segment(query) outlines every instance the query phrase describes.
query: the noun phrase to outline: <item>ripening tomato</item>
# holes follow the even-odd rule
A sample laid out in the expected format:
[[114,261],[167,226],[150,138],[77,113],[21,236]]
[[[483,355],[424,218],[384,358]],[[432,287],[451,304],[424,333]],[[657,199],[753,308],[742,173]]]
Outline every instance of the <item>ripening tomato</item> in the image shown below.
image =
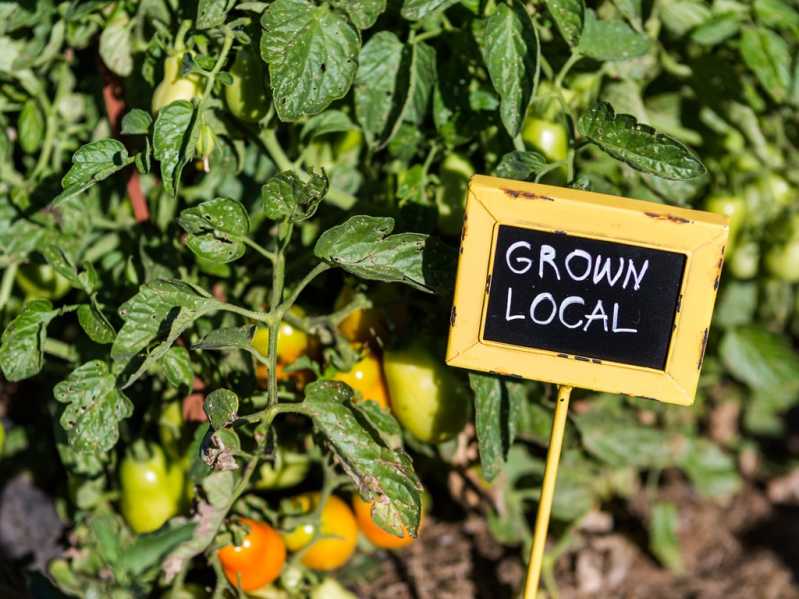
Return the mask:
[[474,166],[463,156],[454,152],[447,155],[441,165],[439,172],[440,185],[436,200],[438,207],[438,227],[445,234],[455,236],[459,234],[462,227],[467,188],[469,180],[475,173]]
[[[306,353],[309,347],[309,338],[306,333],[293,325],[284,321],[280,326],[278,331],[277,352],[279,360],[285,364],[290,364]],[[253,347],[263,356],[268,356],[269,350],[269,327],[257,327],[251,342]],[[304,311],[297,307],[291,308],[291,313],[300,317],[304,316]]]
[[[319,538],[308,547],[316,532],[316,525],[311,523],[299,526],[283,535],[287,547],[292,551],[298,551],[307,547],[302,557],[302,563],[311,569],[323,571],[334,570],[344,565],[354,553],[356,547],[358,527],[353,513],[344,501],[335,496],[331,496],[323,507],[319,524]],[[309,512],[315,508],[320,498],[319,493],[309,493],[296,497],[292,500],[301,511]]]
[[397,536],[386,531],[376,524],[372,518],[371,514],[373,503],[364,500],[357,494],[353,496],[353,508],[357,522],[361,531],[371,543],[377,547],[389,549],[398,549],[407,546],[415,540],[405,529],[402,536]]
[[347,383],[351,388],[360,393],[363,399],[375,401],[383,407],[388,407],[387,396],[382,369],[380,361],[374,353],[367,349],[360,361],[357,362],[349,372],[337,372],[332,379]]
[[190,101],[195,97],[202,95],[203,90],[199,77],[195,74],[184,77],[180,77],[179,71],[183,53],[176,53],[166,58],[164,62],[164,78],[155,89],[152,97],[151,110],[154,115],[162,108],[178,100],[185,100]]
[[228,545],[218,551],[218,556],[226,577],[232,585],[245,591],[252,591],[269,584],[276,580],[280,574],[286,559],[286,547],[279,533],[266,523],[243,517],[240,522],[250,528],[240,545]]
[[138,441],[126,454],[121,463],[119,473],[121,493],[120,510],[132,530],[138,533],[150,532],[158,529],[170,518],[179,512],[184,486],[184,473],[178,464],[169,464],[161,447],[155,444]]
[[15,278],[15,282],[25,294],[27,300],[34,299],[43,299],[58,300],[65,296],[71,289],[71,284],[65,277],[48,264],[26,264],[18,268]]
[[[380,308],[376,307],[356,310],[351,313],[339,323],[339,330],[345,338],[352,342],[364,343],[383,338],[388,334],[385,316]],[[351,302],[355,294],[355,290],[349,285],[345,285],[340,291],[335,303],[335,310],[341,310]]]
[[263,463],[259,468],[255,483],[255,488],[262,490],[285,489],[296,485],[304,480],[310,468],[310,458],[306,453],[294,452],[279,447],[277,450],[275,463]]
[[268,112],[270,101],[266,90],[264,72],[265,65],[257,54],[253,46],[244,46],[237,52],[235,60],[229,72],[233,79],[232,83],[225,88],[225,98],[227,106],[233,116],[240,120],[254,123],[260,121]]
[[403,427],[419,440],[430,443],[441,443],[454,437],[463,429],[468,418],[468,401],[461,383],[449,369],[421,343],[405,349],[385,352],[383,365],[391,400],[392,411]]
[[522,137],[525,143],[533,149],[538,150],[549,160],[555,162],[565,160],[568,155],[568,149],[569,143],[568,134],[564,126],[560,124],[531,116],[527,117],[523,126]]

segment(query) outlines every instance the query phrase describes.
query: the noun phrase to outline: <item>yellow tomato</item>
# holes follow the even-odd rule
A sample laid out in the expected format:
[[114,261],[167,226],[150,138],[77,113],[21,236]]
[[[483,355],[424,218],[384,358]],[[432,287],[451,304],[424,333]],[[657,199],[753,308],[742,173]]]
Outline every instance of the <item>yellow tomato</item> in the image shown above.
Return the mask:
[[[293,325],[285,321],[280,324],[278,335],[277,352],[280,361],[287,364],[296,360],[307,352],[309,345],[309,338],[307,334]],[[265,327],[258,327],[253,336],[251,344],[261,355],[268,356],[269,340],[269,329]],[[305,314],[300,308],[294,307],[290,312],[296,316],[301,317]]]
[[[320,532],[319,538],[311,543],[316,531],[316,525],[311,523],[300,526],[283,534],[284,541],[289,550],[294,551],[305,550],[301,560],[305,566],[315,570],[328,571],[342,567],[350,558],[356,549],[358,527],[353,513],[344,501],[335,496],[331,496],[323,508],[319,522]],[[319,493],[310,493],[293,498],[299,508],[307,512],[315,508],[320,498]]]

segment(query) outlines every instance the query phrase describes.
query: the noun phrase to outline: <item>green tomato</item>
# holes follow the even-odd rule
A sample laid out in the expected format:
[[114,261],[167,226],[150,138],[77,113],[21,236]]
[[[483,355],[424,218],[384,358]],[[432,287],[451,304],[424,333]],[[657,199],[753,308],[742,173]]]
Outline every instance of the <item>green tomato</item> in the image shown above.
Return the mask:
[[753,241],[747,241],[735,249],[732,253],[729,260],[729,267],[732,274],[739,279],[750,279],[757,275],[760,258],[760,251],[759,244]]
[[779,175],[775,173],[768,173],[760,180],[760,187],[766,196],[771,199],[776,206],[780,209],[784,208],[790,203],[794,196],[793,190],[789,182]]
[[725,195],[713,195],[706,200],[704,206],[705,210],[726,216],[729,220],[729,240],[727,249],[727,253],[731,252],[733,246],[737,236],[745,221],[747,214],[747,206],[745,200],[737,196]]
[[152,97],[151,110],[154,115],[162,108],[178,100],[190,100],[201,95],[203,91],[199,78],[194,74],[187,77],[179,77],[179,70],[182,53],[166,57],[164,64],[164,78],[155,89]]
[[207,159],[213,151],[216,139],[212,129],[204,120],[198,127],[198,136],[195,148],[195,152],[197,156],[203,159]]
[[120,510],[131,529],[137,533],[151,532],[158,529],[169,519],[178,513],[183,492],[184,476],[178,464],[169,465],[160,446],[137,441],[121,462],[119,474],[121,494]]
[[403,427],[419,440],[430,443],[441,443],[454,437],[463,429],[468,418],[468,401],[461,383],[445,365],[425,347],[420,344],[405,349],[385,352],[383,366],[391,400],[391,409]]
[[279,449],[276,464],[265,463],[259,468],[258,476],[255,482],[255,488],[262,490],[285,489],[295,486],[304,480],[310,468],[310,459],[306,454],[293,452],[287,450]]
[[568,133],[563,125],[553,122],[534,117],[528,117],[525,121],[522,133],[523,140],[531,148],[539,151],[549,160],[553,162],[565,160],[568,155]]
[[243,47],[237,54],[230,73],[234,81],[225,88],[225,98],[228,108],[233,116],[242,121],[249,122],[257,122],[264,118],[268,111],[270,103],[265,84],[264,71],[264,64],[251,47]]
[[774,246],[767,253],[765,259],[765,264],[768,272],[773,276],[783,281],[791,283],[795,283],[799,282],[799,239],[793,239],[786,243]]
[[310,591],[310,599],[356,599],[356,595],[349,591],[334,578],[328,577]]
[[27,299],[34,299],[39,298],[57,300],[65,296],[71,288],[70,282],[50,265],[26,264],[18,269],[15,279],[17,285],[22,289]]
[[455,153],[450,153],[442,163],[439,172],[440,185],[437,197],[438,213],[438,228],[447,235],[458,235],[462,227],[465,201],[469,179],[475,174],[475,170],[471,163],[462,155]]

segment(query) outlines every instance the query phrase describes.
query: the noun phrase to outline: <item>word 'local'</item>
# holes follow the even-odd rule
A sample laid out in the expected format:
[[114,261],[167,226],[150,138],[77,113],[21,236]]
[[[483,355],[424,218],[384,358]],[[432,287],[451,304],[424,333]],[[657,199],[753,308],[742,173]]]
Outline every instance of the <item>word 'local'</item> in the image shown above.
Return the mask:
[[[514,274],[543,281],[547,277],[554,277],[558,282],[567,277],[574,282],[583,284],[606,285],[634,292],[639,290],[649,267],[649,259],[643,259],[637,264],[633,258],[595,256],[582,249],[574,249],[559,257],[556,248],[543,243],[536,251],[528,241],[517,241],[509,246],[503,258],[508,269]],[[530,319],[536,325],[548,326],[556,322],[567,328],[587,332],[592,328],[601,326],[607,332],[622,334],[637,333],[638,329],[632,326],[622,326],[621,308],[618,301],[610,302],[608,312],[602,299],[597,299],[589,313],[585,298],[579,295],[569,295],[559,299],[549,291],[537,292],[529,306],[516,306],[513,301],[513,287],[508,285],[505,315],[505,321]]]

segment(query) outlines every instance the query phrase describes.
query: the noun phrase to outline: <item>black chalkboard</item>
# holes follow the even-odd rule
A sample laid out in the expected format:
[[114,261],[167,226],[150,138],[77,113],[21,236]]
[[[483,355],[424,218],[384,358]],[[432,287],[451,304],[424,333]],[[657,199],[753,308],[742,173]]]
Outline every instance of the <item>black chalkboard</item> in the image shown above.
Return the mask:
[[581,358],[610,361],[664,370],[678,305],[686,258],[684,254],[557,233],[504,225],[499,226],[483,336],[485,340],[553,351]]

